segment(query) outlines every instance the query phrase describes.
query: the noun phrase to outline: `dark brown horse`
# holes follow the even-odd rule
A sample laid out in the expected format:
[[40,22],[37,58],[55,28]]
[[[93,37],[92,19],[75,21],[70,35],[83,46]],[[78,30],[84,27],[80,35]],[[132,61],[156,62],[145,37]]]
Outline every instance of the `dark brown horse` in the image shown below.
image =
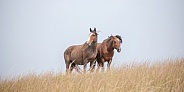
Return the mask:
[[121,36],[118,35],[114,36],[112,35],[106,39],[101,43],[98,43],[97,48],[98,52],[97,55],[96,59],[97,57],[98,69],[97,67],[97,72],[99,71],[100,67],[102,67],[102,71],[104,71],[104,62],[108,61],[106,62],[108,62],[107,67],[108,70],[110,70],[110,64],[111,64],[114,53],[114,49],[116,49],[118,53],[119,52],[121,51],[121,46],[122,40]]
[[[68,74],[69,70],[69,65],[70,67],[70,71],[71,73],[74,68],[78,71],[76,72],[79,72],[80,73],[77,67],[76,69],[77,64],[78,65],[84,65],[84,74],[86,71],[87,62],[88,64],[90,61],[90,70],[92,70],[93,66],[92,66],[94,63],[96,58],[97,52],[97,36],[98,34],[96,33],[96,29],[95,27],[93,31],[90,27],[90,32],[88,40],[83,44],[81,45],[74,45],[67,48],[64,53],[64,57],[66,66],[66,71]],[[71,67],[70,65],[71,63]]]

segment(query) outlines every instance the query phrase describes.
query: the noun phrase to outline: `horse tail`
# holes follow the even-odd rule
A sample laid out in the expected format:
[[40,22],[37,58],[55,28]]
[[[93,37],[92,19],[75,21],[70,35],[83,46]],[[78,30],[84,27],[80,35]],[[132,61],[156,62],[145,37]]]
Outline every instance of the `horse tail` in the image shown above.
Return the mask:
[[70,56],[71,50],[70,52],[70,47],[68,48],[64,51],[64,55],[65,63],[66,64],[70,62]]

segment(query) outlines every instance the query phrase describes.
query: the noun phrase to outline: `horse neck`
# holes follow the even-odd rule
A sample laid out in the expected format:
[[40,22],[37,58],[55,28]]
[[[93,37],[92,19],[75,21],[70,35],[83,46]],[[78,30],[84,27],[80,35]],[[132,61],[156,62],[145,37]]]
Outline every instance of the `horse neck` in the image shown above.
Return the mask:
[[107,40],[105,41],[106,43],[107,49],[109,52],[114,51],[113,45],[112,47],[113,41],[111,40]]
[[97,47],[97,43],[95,42],[96,43],[91,43],[91,45],[87,44],[87,42],[85,42],[83,46],[83,49],[85,47],[89,49],[91,52],[95,52]]
[[96,51],[97,43],[95,42],[96,43],[92,43],[90,47],[89,45],[89,49],[92,51]]

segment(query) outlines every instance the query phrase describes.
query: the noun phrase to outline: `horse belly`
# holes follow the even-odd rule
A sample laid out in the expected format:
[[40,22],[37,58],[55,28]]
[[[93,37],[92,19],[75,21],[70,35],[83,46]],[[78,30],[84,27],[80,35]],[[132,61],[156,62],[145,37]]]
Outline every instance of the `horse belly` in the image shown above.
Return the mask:
[[80,57],[72,56],[71,59],[71,61],[75,62],[76,64],[82,62],[83,62],[83,61],[82,57]]
[[80,64],[80,65],[84,63],[83,61],[82,54],[78,52],[75,52],[71,53],[71,61],[76,64]]
[[73,62],[76,64],[80,65],[84,65],[84,61],[82,60],[77,59]]

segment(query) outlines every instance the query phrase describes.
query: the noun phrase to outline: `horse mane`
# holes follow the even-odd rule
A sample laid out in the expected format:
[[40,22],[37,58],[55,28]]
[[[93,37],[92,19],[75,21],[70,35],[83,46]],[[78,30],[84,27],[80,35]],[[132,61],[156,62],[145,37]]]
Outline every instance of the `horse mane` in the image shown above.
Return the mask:
[[[109,37],[102,42],[106,42],[104,41],[109,42],[113,36],[111,35],[112,36],[107,36]],[[114,36],[117,37],[120,41],[121,44],[122,42],[122,37],[119,35]]]
[[108,36],[108,38],[103,41],[105,41],[109,42],[111,40],[112,36]]
[[116,35],[116,36],[120,41],[122,44],[122,37],[120,35]]

